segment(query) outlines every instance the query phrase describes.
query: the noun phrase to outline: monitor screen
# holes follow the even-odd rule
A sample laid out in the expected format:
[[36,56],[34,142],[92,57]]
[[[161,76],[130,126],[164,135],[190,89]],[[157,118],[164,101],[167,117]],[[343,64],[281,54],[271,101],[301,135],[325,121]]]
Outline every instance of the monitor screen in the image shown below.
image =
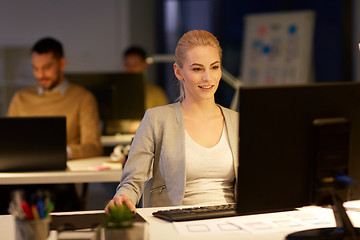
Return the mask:
[[215,102],[220,105],[229,108],[231,108],[231,106],[234,96],[235,98],[236,89],[224,80],[219,81],[219,85],[217,90],[215,93]]
[[133,120],[141,120],[145,112],[144,97],[144,78],[143,74],[113,73],[107,73],[70,73],[66,74],[66,78],[71,82],[83,86],[92,92],[97,100],[99,107],[99,112],[103,127],[103,134],[110,135],[118,133],[128,133],[128,124]]
[[66,168],[67,157],[66,146],[66,118],[63,116],[46,116],[42,117],[0,117],[0,172],[16,172],[60,170],[65,170]]
[[[237,212],[242,215],[288,210],[312,204],[321,205],[318,180],[325,174],[349,174],[355,181],[360,182],[360,83],[341,82],[333,83],[279,86],[245,86],[240,88],[239,103],[240,120],[239,137],[239,160],[237,194]],[[360,196],[352,195],[356,191],[352,191],[349,198],[356,199]]]

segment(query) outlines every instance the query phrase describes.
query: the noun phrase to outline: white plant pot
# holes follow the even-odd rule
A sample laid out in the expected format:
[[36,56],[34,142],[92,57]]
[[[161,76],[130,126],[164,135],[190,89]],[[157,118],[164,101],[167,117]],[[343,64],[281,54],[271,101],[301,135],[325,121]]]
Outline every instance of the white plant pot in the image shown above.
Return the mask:
[[135,222],[132,227],[128,228],[120,229],[104,229],[105,239],[106,240],[148,240],[148,230],[147,225],[149,224],[145,223]]

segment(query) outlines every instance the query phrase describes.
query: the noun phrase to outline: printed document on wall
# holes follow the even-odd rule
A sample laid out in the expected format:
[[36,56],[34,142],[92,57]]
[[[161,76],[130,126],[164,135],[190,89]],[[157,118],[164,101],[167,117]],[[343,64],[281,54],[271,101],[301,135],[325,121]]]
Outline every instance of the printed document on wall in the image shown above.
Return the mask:
[[288,12],[257,14],[250,14],[245,16],[245,27],[243,51],[241,70],[241,77],[245,85],[285,84],[302,83],[307,83],[313,81],[313,36],[315,17],[314,11],[297,11],[295,12]]

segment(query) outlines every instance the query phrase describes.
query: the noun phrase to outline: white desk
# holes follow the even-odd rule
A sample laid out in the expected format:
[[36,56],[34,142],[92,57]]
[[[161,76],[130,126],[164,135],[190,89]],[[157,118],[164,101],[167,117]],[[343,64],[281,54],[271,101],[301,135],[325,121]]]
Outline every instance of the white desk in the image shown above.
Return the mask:
[[[152,216],[152,212],[161,209],[169,209],[167,208],[144,208],[142,209],[137,209],[138,213],[149,223],[149,228],[150,240],[166,240],[170,239],[175,240],[219,240],[217,239],[236,240],[242,239],[251,240],[283,240],[286,235],[295,231],[304,230],[309,228],[298,227],[297,229],[293,228],[279,227],[279,229],[265,230],[256,234],[246,232],[233,234],[231,233],[205,235],[183,235],[178,232],[174,224],[165,221]],[[261,222],[266,220],[264,219],[282,220],[285,214],[283,213],[276,213],[242,216],[231,218],[223,218],[220,220],[225,220],[236,219],[237,221],[248,222]],[[329,221],[329,227],[335,227],[335,222],[332,210],[318,207],[307,207],[295,212],[303,214],[311,213]],[[354,226],[359,227],[360,225],[360,212],[348,212],[349,217],[352,221]],[[359,207],[358,210],[360,210],[360,201],[356,201],[356,205]],[[203,220],[204,222],[208,220]]]
[[0,173],[0,184],[6,185],[27,184],[44,184],[67,183],[82,183],[105,182],[119,182],[121,177],[122,171],[121,169],[111,170],[103,170],[99,171],[89,170],[89,167],[98,166],[109,159],[109,157],[96,157],[92,158],[73,160],[69,160],[67,164],[68,169],[63,171],[52,171],[34,172]]
[[[250,240],[283,240],[286,235],[294,231],[293,229],[283,228],[274,232],[265,232],[261,234],[253,234],[245,232],[240,234],[223,234],[188,236],[181,235],[175,228],[174,224],[168,222],[154,217],[152,216],[152,212],[161,209],[168,209],[166,208],[145,208],[141,209],[137,209],[138,213],[149,223],[149,240],[166,240],[170,239],[175,240],[217,240],[220,238],[228,240],[239,240],[243,239]],[[10,215],[0,215],[0,231],[2,235],[2,239],[6,239],[11,240],[15,239],[15,229],[14,218]],[[228,219],[234,219],[246,221],[262,221],[267,218],[270,218],[274,220],[281,218],[279,216],[285,213],[272,213],[268,214],[264,214],[245,216],[230,218],[224,218],[221,220]],[[334,218],[331,209],[323,209],[315,207],[310,207],[299,210],[305,214],[309,212],[319,215],[323,218],[328,219],[331,225],[334,226]],[[350,218],[355,226],[359,228],[360,222],[360,212],[348,212]],[[56,233],[52,232],[48,240],[55,240]],[[359,201],[356,205],[360,206]]]
[[[239,240],[243,239],[250,240],[284,240],[284,236],[289,232],[287,231],[280,232],[274,233],[270,233],[259,235],[254,235],[246,233],[242,234],[207,235],[188,236],[179,234],[177,230],[173,224],[163,220],[157,218],[152,216],[152,212],[162,208],[144,208],[137,210],[140,215],[150,224],[149,230],[150,240],[166,240],[170,239],[173,240],[217,240],[221,239],[232,240]],[[256,218],[262,218],[259,214]]]

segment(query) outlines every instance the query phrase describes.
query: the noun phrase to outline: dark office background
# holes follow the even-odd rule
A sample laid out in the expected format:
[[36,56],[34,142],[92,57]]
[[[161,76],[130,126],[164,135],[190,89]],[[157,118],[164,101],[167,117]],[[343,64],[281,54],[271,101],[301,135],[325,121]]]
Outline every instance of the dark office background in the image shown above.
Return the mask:
[[[244,23],[243,21],[246,14],[288,11],[311,10],[315,11],[316,16],[314,32],[313,52],[314,68],[314,82],[323,82],[352,81],[352,48],[352,28],[352,1],[332,0],[256,0],[249,1],[229,0],[185,0],[181,1],[169,0],[158,0],[156,3],[156,8],[161,14],[156,14],[157,18],[157,49],[159,53],[173,53],[176,43],[173,38],[178,39],[185,32],[192,29],[204,29],[212,32],[219,38],[223,51],[223,66],[236,77],[241,76],[240,70]],[[168,66],[169,71],[162,72],[163,76],[159,76],[159,84],[166,88],[172,67]],[[174,24],[176,30],[169,31],[169,21],[170,19],[174,30]],[[169,19],[169,8],[174,11]],[[167,89],[175,89],[172,85]]]
[[[126,0],[128,4],[126,10],[129,16],[127,38],[133,44],[138,44],[146,48],[149,54],[173,54],[176,43],[179,37],[185,32],[192,29],[205,29],[214,33],[219,39],[224,51],[223,58],[223,66],[236,77],[241,76],[240,72],[244,25],[243,21],[246,14],[304,10],[313,10],[316,14],[316,18],[314,34],[314,60],[315,82],[351,81],[357,79],[352,76],[354,65],[353,59],[358,50],[354,46],[353,37],[356,33],[352,25],[356,24],[353,9],[359,9],[356,0],[204,0]],[[30,47],[37,38],[50,34],[62,40],[66,49],[69,71],[93,71],[116,70],[121,69],[120,60],[121,56],[122,38],[119,30],[122,26],[123,0],[84,1],[30,1],[22,0],[14,1],[0,0],[0,7],[2,13],[0,17],[1,27],[0,47]],[[165,88],[170,99],[175,101],[177,88],[173,86],[176,82],[171,64],[157,64],[158,74],[153,81]],[[94,191],[94,201],[102,201],[99,193],[103,188]],[[6,112],[7,102],[1,102],[2,106],[1,112]],[[24,80],[32,80],[31,70]],[[9,85],[11,91],[14,87]],[[10,100],[11,95],[6,96]]]
[[[269,13],[289,11],[310,10],[315,12],[315,24],[313,44],[313,56],[314,82],[326,82],[359,80],[360,74],[356,65],[360,60],[359,51],[356,45],[360,35],[357,24],[359,4],[356,0],[192,0],[104,0],[100,2],[95,0],[62,1],[52,2],[41,0],[28,1],[24,0],[12,1],[0,0],[0,29],[2,33],[0,37],[0,58],[3,53],[2,48],[13,48],[25,49],[30,47],[36,39],[47,34],[58,38],[64,43],[68,60],[67,71],[71,72],[88,71],[121,71],[122,67],[121,53],[130,44],[136,44],[145,48],[150,56],[157,54],[173,54],[177,41],[184,32],[193,29],[204,29],[212,32],[219,38],[223,51],[223,67],[235,77],[241,77],[242,52],[244,25],[244,18],[247,14]],[[157,63],[152,66],[149,79],[154,83],[164,87],[171,102],[175,100],[178,95],[177,81],[173,73],[172,63]],[[7,94],[0,110],[4,113],[14,89],[10,80],[6,80]],[[31,68],[23,82],[32,80]],[[63,14],[68,17],[62,19]]]

